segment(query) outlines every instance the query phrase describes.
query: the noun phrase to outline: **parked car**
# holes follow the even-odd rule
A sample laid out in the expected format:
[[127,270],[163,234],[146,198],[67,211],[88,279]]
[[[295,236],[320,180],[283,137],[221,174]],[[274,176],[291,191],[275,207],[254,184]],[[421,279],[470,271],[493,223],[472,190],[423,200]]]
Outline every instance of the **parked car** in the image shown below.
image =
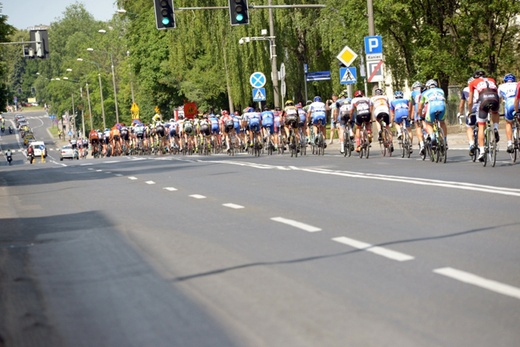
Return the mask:
[[63,161],[64,158],[71,159],[75,159],[79,160],[79,153],[77,149],[73,149],[72,146],[73,145],[65,145],[61,148],[60,153],[60,161]]

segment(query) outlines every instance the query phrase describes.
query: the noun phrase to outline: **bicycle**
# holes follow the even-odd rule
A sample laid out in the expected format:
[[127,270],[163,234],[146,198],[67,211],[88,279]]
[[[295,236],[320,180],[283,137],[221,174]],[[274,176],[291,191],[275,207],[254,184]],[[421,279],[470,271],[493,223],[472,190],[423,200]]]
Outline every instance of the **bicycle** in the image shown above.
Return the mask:
[[292,126],[289,126],[289,139],[288,144],[289,142],[289,148],[291,155],[291,157],[297,157],[298,155],[300,144],[300,142],[298,140],[294,130]]
[[400,146],[401,152],[401,157],[403,158],[405,157],[410,158],[412,151],[412,145],[411,141],[410,134],[406,127],[407,117],[403,118],[402,117],[402,122],[399,126],[401,129],[401,138],[398,142]]
[[317,134],[314,134],[313,127],[311,129],[311,143],[313,147],[313,151],[312,149],[313,154],[320,155],[324,155],[325,143],[325,139],[321,130],[321,126],[323,125],[322,121],[320,120],[316,126],[318,131]]
[[490,115],[488,114],[485,130],[484,128],[484,150],[485,152],[482,163],[485,168],[489,160],[493,168],[496,164],[496,158],[498,150],[498,146],[496,141],[494,129],[492,124]]
[[[366,127],[366,123],[364,121],[362,127],[360,130],[360,141],[359,148],[360,146],[359,157],[360,159],[364,157],[368,160],[370,153],[371,142],[370,140],[368,131]],[[373,122],[369,122],[370,126]]]
[[351,134],[352,130],[350,123],[351,122],[347,122],[344,129],[343,133],[343,137],[344,157],[350,157],[354,148],[354,144],[353,139],[350,134]]
[[387,128],[386,129],[386,124],[385,122],[381,120],[380,122],[382,131],[381,136],[379,142],[381,150],[382,155],[384,156],[388,155],[391,156],[393,151],[393,140],[391,131]]
[[516,162],[517,158],[517,154],[520,149],[520,141],[519,137],[520,125],[520,114],[514,116],[514,119],[512,124],[512,128],[513,134],[512,136],[513,152],[510,153],[511,160],[514,162],[512,163]]
[[434,139],[436,139],[435,145],[430,138],[429,144],[430,148],[431,161],[437,163],[441,162],[446,163],[447,159],[447,150],[445,140],[445,135],[443,129],[441,128],[439,120],[434,120],[436,121],[432,124],[433,130]]

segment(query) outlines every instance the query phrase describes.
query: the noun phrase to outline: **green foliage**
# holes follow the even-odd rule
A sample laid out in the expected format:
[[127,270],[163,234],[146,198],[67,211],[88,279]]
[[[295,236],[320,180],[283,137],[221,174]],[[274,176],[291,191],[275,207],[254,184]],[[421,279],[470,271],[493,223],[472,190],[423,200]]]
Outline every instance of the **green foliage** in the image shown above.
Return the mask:
[[[29,97],[26,93],[35,87],[38,100],[52,104],[53,113],[71,112],[73,94],[77,110],[88,112],[85,88],[88,82],[95,128],[101,128],[101,94],[97,77],[101,75],[107,126],[115,123],[115,102],[111,66],[114,62],[120,120],[129,123],[133,92],[142,120],[151,121],[156,105],[167,118],[186,101],[195,101],[201,110],[241,109],[253,103],[249,76],[256,71],[264,72],[268,79],[266,86],[268,104],[274,105],[269,40],[253,41],[240,45],[238,40],[243,37],[260,37],[262,29],[269,31],[269,9],[250,9],[250,25],[230,26],[228,9],[175,11],[177,29],[156,30],[153,3],[149,0],[119,0],[118,5],[126,10],[126,14],[117,14],[108,22],[97,22],[79,2],[69,6],[58,21],[52,24],[49,30],[51,58],[47,60],[26,60],[21,57],[19,47],[1,47],[0,76],[4,76],[12,93],[20,87],[23,91],[21,97]],[[515,20],[520,11],[520,2],[511,0],[400,0],[373,0],[375,32],[383,37],[386,70],[391,72],[391,83],[394,88],[403,89],[408,81],[436,78],[446,90],[449,84],[464,83],[473,70],[480,66],[495,78],[509,71],[520,75],[517,58],[519,26]],[[339,63],[336,56],[346,44],[363,57],[363,37],[368,35],[367,0],[259,0],[254,5],[326,4],[324,9],[309,8],[273,9],[273,32],[275,36],[277,68],[284,62],[286,70],[287,99],[302,101],[315,95],[326,97],[345,88],[339,82]],[[311,71],[331,70],[332,81],[305,83],[303,67],[306,63]],[[175,0],[175,8],[226,5],[228,0]],[[0,36],[13,40],[28,40],[30,34],[25,31],[12,32],[4,17],[0,17]],[[5,105],[7,91],[0,89],[0,101]],[[66,75],[70,78],[69,82],[51,80]],[[364,89],[363,80],[359,77],[356,89]],[[353,64],[360,71],[360,57]],[[91,62],[77,62],[78,56]],[[106,29],[106,34],[99,34],[98,29]],[[95,52],[87,52],[87,48],[93,48]]]

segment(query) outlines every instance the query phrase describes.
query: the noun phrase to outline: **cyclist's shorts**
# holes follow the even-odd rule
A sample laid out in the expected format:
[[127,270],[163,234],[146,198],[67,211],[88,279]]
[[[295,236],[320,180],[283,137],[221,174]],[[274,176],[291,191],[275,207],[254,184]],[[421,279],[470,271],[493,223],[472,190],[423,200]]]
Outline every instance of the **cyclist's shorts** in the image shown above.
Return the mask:
[[364,113],[362,114],[357,114],[355,118],[355,124],[360,127],[361,127],[363,123],[368,123],[370,120],[370,114],[368,113]]
[[269,134],[271,134],[271,136],[274,132],[274,124],[270,124],[272,125],[263,125],[264,130],[265,129],[268,129],[269,130]]
[[479,96],[480,105],[478,111],[478,122],[483,123],[487,121],[487,116],[489,112],[498,112],[500,104],[499,98],[497,92],[489,92],[483,91]]
[[339,120],[340,118],[340,125],[343,126],[344,126],[349,122],[350,118],[350,114],[347,113],[345,114],[340,115]]
[[312,124],[315,125],[320,125],[318,124],[325,125],[326,123],[326,116],[324,115],[317,115],[319,116],[315,116],[312,120]]
[[433,105],[427,104],[425,111],[425,121],[428,123],[433,123],[435,120],[444,121],[444,120],[446,116],[446,110],[444,102],[441,106],[441,104],[437,105]]
[[474,113],[470,113],[466,118],[466,126],[468,127],[472,127],[476,125],[476,114]]
[[388,126],[390,122],[390,117],[388,113],[381,112],[383,113],[377,113],[376,119],[379,121],[383,120]]
[[202,134],[207,136],[210,135],[210,129],[208,125],[202,125],[200,128],[201,135]]
[[514,117],[513,118],[514,106],[514,98],[507,98],[506,101],[504,109],[505,113],[505,119],[509,121],[513,121]]
[[405,126],[406,128],[410,127],[410,122],[407,116],[405,117],[396,117],[394,121],[395,121],[396,124],[401,125],[403,122],[404,120]]
[[249,126],[249,130],[255,132],[261,131],[260,130],[260,124],[258,123],[250,123]]

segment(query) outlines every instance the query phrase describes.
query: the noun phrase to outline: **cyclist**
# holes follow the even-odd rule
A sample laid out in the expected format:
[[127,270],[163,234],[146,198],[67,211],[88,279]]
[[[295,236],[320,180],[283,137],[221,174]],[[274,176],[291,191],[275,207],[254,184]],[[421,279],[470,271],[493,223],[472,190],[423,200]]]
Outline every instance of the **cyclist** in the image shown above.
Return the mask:
[[230,145],[231,141],[230,141],[232,134],[233,136],[237,135],[232,133],[235,131],[235,126],[233,118],[228,112],[227,110],[223,110],[222,113],[221,121],[223,125],[223,132],[224,138],[226,145],[226,149],[228,153],[230,150]]
[[213,142],[215,147],[220,149],[221,142],[220,129],[220,121],[218,117],[213,112],[209,114],[209,118],[208,119],[211,125],[211,134]]
[[307,127],[308,122],[307,117],[307,113],[303,108],[301,103],[298,103],[296,106],[298,113],[299,118],[299,122],[298,127],[302,129],[301,133],[305,136],[306,136],[307,141],[306,141],[308,144],[309,140],[309,135],[310,137],[308,126]]
[[[325,136],[326,114],[326,110],[325,105],[322,101],[321,96],[315,96],[313,100],[314,100],[309,106],[308,115],[311,119],[313,127],[314,134],[318,134],[318,131],[323,134],[324,142],[324,147],[326,148]],[[316,136],[315,142],[316,144],[317,138]]]
[[[474,143],[474,129],[476,125],[476,114],[478,107],[478,93],[474,93],[473,100],[473,106],[471,110],[468,109],[468,113],[465,117],[466,129],[467,137],[469,144],[469,157],[473,156],[475,148]],[[471,77],[468,80],[468,85],[462,90],[461,95],[461,99],[459,105],[459,112],[456,117],[461,117],[464,113],[464,106],[468,103],[469,93],[469,83],[475,78]]]
[[514,102],[517,88],[517,84],[515,75],[509,73],[504,76],[504,83],[499,85],[498,88],[500,99],[504,101],[504,114],[506,121],[507,152],[511,154],[514,150],[514,146],[512,142],[512,123],[514,119]]
[[422,89],[423,85],[420,81],[417,81],[412,84],[412,91],[409,99],[410,103],[409,115],[409,119],[414,121],[416,124],[416,133],[420,150],[420,154],[423,155],[424,153],[424,143],[422,123],[423,119],[421,115],[418,111],[418,107],[420,99],[422,93]]
[[260,149],[262,147],[261,136],[261,114],[259,109],[258,108],[251,112],[247,112],[243,115],[247,118],[248,125],[249,139],[250,143],[250,147],[253,147],[253,143],[254,143],[253,139],[256,133],[257,137],[257,142]]
[[372,140],[372,133],[370,124],[372,120],[371,116],[373,108],[370,98],[364,96],[364,94],[361,90],[357,90],[354,94],[354,98],[352,100],[351,119],[354,119],[356,126],[355,138],[356,146],[356,152],[360,152],[360,131],[363,124],[365,124],[367,129],[369,142],[373,141]]
[[[371,102],[373,107],[373,115],[376,120],[376,125],[378,129],[378,141],[382,141],[382,120],[385,124],[385,128],[390,129],[390,114],[388,97],[384,93],[382,89],[376,88],[374,92],[375,95],[371,98]],[[394,150],[392,142],[392,136],[390,130],[390,139],[386,139],[391,143],[390,151],[393,152]]]
[[[289,140],[289,135],[291,128],[296,137],[296,143],[300,143],[300,138],[298,128],[300,121],[298,113],[298,109],[295,106],[293,100],[288,100],[285,102],[285,106],[283,114],[284,122],[287,125],[286,130],[286,136]],[[292,144],[289,145],[292,146]]]
[[272,136],[274,133],[274,120],[275,116],[273,111],[271,110],[266,106],[264,106],[264,110],[261,114],[261,122],[263,130],[263,138],[265,139],[266,143],[273,143]]
[[[390,101],[391,122],[395,122],[398,126],[397,128],[398,136],[398,140],[402,140],[402,134],[401,125],[404,121],[406,129],[410,135],[410,143],[413,143],[413,134],[410,130],[410,121],[408,118],[410,111],[410,102],[408,99],[404,99],[404,95],[402,91],[396,91],[394,94],[394,100]],[[414,149],[410,148],[410,153],[412,153]]]
[[333,144],[334,135],[335,131],[338,136],[339,136],[339,132],[338,130],[339,126],[338,117],[338,107],[337,100],[338,102],[338,97],[336,94],[332,94],[331,98],[332,99],[328,101],[328,104],[327,109],[330,110],[331,121],[330,126],[330,140],[329,144]]
[[[346,126],[351,120],[350,114],[352,109],[351,99],[346,97],[348,92],[344,91],[340,93],[339,98],[337,102],[339,128],[340,150],[341,153],[344,153],[344,143],[343,139],[344,133],[346,129]],[[354,139],[354,135],[352,129],[349,129],[349,134],[350,138]]]
[[431,139],[432,146],[436,146],[437,140],[433,131],[433,123],[438,119],[441,127],[444,132],[445,142],[447,147],[447,127],[445,123],[446,111],[446,103],[444,91],[440,88],[435,80],[432,79],[427,81],[425,85],[426,89],[422,94],[419,104],[418,111],[419,113],[424,115],[424,119],[426,124],[426,130]]
[[480,149],[479,161],[484,161],[485,152],[484,149],[484,130],[487,120],[488,113],[490,112],[494,128],[494,133],[496,142],[500,141],[499,140],[498,126],[499,120],[499,107],[500,103],[496,83],[493,78],[486,77],[486,73],[482,70],[476,70],[473,76],[474,80],[469,83],[470,93],[468,103],[468,108],[472,108],[474,103],[473,98],[476,90],[479,96],[479,104],[477,116],[478,128],[478,141]]

